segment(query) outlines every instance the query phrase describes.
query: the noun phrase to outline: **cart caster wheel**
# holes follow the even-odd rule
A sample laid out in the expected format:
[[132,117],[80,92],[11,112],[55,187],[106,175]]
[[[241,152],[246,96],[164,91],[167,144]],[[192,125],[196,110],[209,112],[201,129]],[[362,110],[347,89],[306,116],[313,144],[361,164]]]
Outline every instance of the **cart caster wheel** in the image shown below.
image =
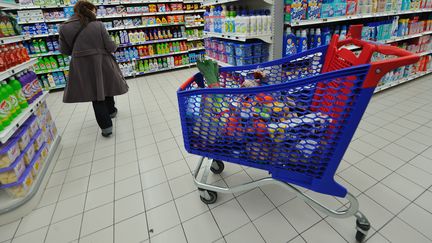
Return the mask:
[[201,201],[206,204],[212,204],[216,202],[217,200],[217,193],[213,191],[208,191],[208,190],[206,191],[210,197],[209,199],[204,198],[206,197],[200,196]]
[[363,242],[366,236],[365,234],[359,231],[357,231],[356,236],[356,240],[359,242]]
[[211,171],[215,174],[220,174],[222,173],[224,169],[224,165],[223,161],[213,159],[212,164],[210,168]]
[[356,221],[357,231],[356,236],[356,240],[359,242],[363,242],[366,237],[367,233],[369,230],[371,226],[368,220],[364,217],[360,219],[357,219]]

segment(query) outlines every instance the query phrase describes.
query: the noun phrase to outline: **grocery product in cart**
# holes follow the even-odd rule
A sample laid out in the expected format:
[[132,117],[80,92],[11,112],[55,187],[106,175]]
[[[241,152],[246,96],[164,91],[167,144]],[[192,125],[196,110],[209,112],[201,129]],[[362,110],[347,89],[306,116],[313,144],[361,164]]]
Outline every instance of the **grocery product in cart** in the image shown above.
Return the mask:
[[[343,218],[355,215],[357,219],[357,239],[363,241],[370,227],[369,221],[358,209],[359,205],[355,197],[333,179],[337,168],[351,140],[376,86],[382,77],[391,70],[417,62],[419,57],[399,48],[373,44],[354,38],[359,35],[359,26],[355,26],[350,32],[352,37],[339,42],[337,34],[333,37],[329,45],[323,46],[281,59],[261,64],[237,67],[217,68],[208,61],[197,65],[201,72],[192,77],[181,86],[177,93],[185,147],[188,152],[202,156],[195,171],[195,182],[200,190],[201,200],[206,204],[214,203],[217,199],[217,192],[230,193],[249,189],[263,184],[278,183],[292,190],[308,203],[330,216]],[[231,188],[225,188],[212,185],[206,183],[209,171],[217,174],[222,172],[224,168],[223,161],[244,165],[268,171],[272,176]],[[292,185],[300,186],[310,190],[328,195],[347,198],[351,205],[346,209],[337,211],[327,208]],[[388,55],[390,59],[370,63],[373,53]],[[361,47],[361,52],[357,55],[343,46],[354,45]]]

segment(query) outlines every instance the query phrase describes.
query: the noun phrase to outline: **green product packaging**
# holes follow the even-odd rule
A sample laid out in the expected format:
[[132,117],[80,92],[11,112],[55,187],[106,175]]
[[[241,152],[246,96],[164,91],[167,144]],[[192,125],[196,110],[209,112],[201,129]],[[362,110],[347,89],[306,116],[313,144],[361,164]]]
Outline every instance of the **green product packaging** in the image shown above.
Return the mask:
[[43,57],[43,62],[45,65],[46,70],[52,70],[52,67],[50,61],[46,56],[44,59]]
[[52,55],[49,59],[52,69],[58,69],[58,65],[59,66],[56,59],[55,59]]
[[45,41],[41,39],[39,40],[39,44],[40,52],[42,53],[46,53],[48,52]]
[[8,126],[11,122],[11,114],[10,110],[9,97],[5,88],[6,87],[4,87],[0,85],[0,120],[2,124],[3,128]]
[[5,80],[4,80],[0,83],[2,83],[2,89],[4,89],[6,93],[7,97],[8,104],[10,112],[10,117],[11,121],[19,114],[20,110],[17,99],[13,93],[13,89],[9,86]]
[[21,108],[22,109],[28,107],[28,103],[22,91],[22,87],[20,82],[16,79],[15,78],[11,78],[9,84],[12,88],[14,91],[16,97]]
[[40,50],[39,43],[35,40],[33,40],[32,43],[33,46],[36,54],[40,54],[41,52],[41,48]]

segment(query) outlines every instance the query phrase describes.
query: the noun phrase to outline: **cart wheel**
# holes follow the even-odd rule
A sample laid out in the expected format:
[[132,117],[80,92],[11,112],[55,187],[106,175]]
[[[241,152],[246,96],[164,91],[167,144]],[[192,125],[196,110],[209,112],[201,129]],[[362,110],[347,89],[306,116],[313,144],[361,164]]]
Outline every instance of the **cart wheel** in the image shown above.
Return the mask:
[[357,231],[356,236],[356,240],[359,242],[363,242],[366,236],[365,234],[359,231]]
[[364,217],[360,218],[362,219],[357,219],[356,221],[357,231],[356,235],[356,239],[358,242],[362,242],[366,237],[367,233],[369,230],[371,226],[368,220]]
[[223,161],[213,159],[212,164],[210,168],[211,171],[215,174],[220,174],[222,173],[224,169],[224,165]]
[[210,197],[209,199],[204,198],[206,197],[200,196],[201,201],[206,204],[212,204],[216,202],[217,200],[217,194],[216,192],[207,190],[206,192],[207,192]]

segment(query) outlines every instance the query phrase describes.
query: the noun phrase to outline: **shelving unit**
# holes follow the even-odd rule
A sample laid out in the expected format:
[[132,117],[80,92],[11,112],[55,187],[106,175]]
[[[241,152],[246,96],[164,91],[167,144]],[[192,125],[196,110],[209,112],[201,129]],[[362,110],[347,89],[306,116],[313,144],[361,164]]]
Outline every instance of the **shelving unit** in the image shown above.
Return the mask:
[[[324,18],[300,20],[296,20],[289,22],[285,22],[285,26],[289,26],[292,27],[293,31],[300,29],[311,28],[321,28],[324,26],[337,26],[341,21],[345,25],[350,25],[347,23],[361,23],[377,21],[384,19],[389,19],[389,17],[397,16],[401,16],[401,18],[408,18],[412,15],[419,15],[423,14],[424,20],[432,13],[432,9],[428,6],[427,8],[423,7],[416,9],[406,10],[400,11],[390,11],[366,14],[359,14],[343,16]],[[432,30],[419,33],[400,36],[389,38],[391,39],[377,41],[377,43],[386,44],[393,44],[404,41],[410,41],[425,36],[432,35]],[[393,81],[377,88],[375,92],[379,92],[388,88],[391,87],[414,80],[417,78],[430,74],[432,72],[429,71],[425,72],[420,72],[415,75],[410,76],[401,80],[397,80]],[[432,54],[432,50],[428,50],[417,54],[420,56],[424,56]],[[347,46],[346,48],[350,50],[357,50],[360,48],[356,46]]]
[[[240,42],[246,42],[252,40],[261,40],[270,45],[269,52],[269,60],[278,59],[282,57],[283,33],[284,21],[282,17],[284,9],[284,1],[270,0],[253,0],[249,1],[235,0],[204,0],[202,5],[207,7],[217,5],[223,5],[228,6],[232,5],[239,6],[247,6],[253,9],[263,9],[270,10],[271,20],[271,32],[267,34],[250,34],[228,33],[220,33],[209,31],[204,31],[204,38],[213,38],[229,40]],[[210,57],[206,55],[206,58],[216,61],[221,66],[230,66],[230,65]]]
[[[136,18],[153,16],[162,18],[162,17],[170,15],[197,15],[201,15],[206,11],[203,9],[189,9],[184,8],[184,10],[179,10],[163,12],[129,13],[114,14],[105,16],[97,16],[97,19],[101,21],[106,21],[119,20],[127,18]],[[186,51],[178,53],[173,53],[158,55],[154,58],[163,58],[183,54],[188,56],[203,50],[200,46],[204,46],[202,42],[203,38],[201,37],[192,37],[185,35],[180,38],[175,38],[155,40],[136,43],[121,44],[118,48],[130,48],[142,45],[156,44],[180,41],[194,42],[201,42],[197,49],[197,45],[192,45],[193,47]],[[203,28],[203,24],[194,25],[184,22],[180,22],[178,23],[144,25],[136,25],[132,26],[128,25],[111,28],[107,29],[111,33],[118,31],[130,30],[134,31],[145,30],[150,28],[183,27],[187,29],[194,28],[198,29]],[[109,6],[114,7],[119,5],[123,5],[126,7],[132,5],[143,5],[163,3],[169,4],[173,3],[194,4],[201,4],[203,1],[163,0],[156,0],[154,1],[119,1],[107,2],[95,4],[97,6]],[[61,10],[66,7],[73,7],[73,5],[65,4],[59,4],[61,5],[38,6],[30,5],[26,6],[22,5],[11,6],[8,10],[13,12],[24,10],[38,10],[38,9],[51,11],[56,9]],[[51,19],[52,18],[29,21],[20,21],[19,24],[34,24],[38,23],[57,24],[68,19],[63,18]],[[27,39],[57,38],[58,33],[45,33],[43,34],[37,34],[30,36],[26,36]],[[48,75],[54,72],[60,72],[68,69],[66,68],[61,68],[38,72],[38,75]],[[47,53],[36,54],[30,55],[33,57],[48,57],[61,54],[57,52],[49,52]],[[134,60],[130,60],[132,62],[148,59],[151,57],[144,57]],[[120,60],[119,63],[127,63],[128,60]],[[57,89],[64,87],[62,86],[58,86],[54,88]],[[53,88],[47,87],[48,91]]]
[[168,71],[172,70],[185,68],[192,67],[196,65],[196,63],[191,63],[189,64],[181,65],[169,68],[167,68],[155,70],[144,72],[137,72],[131,75],[125,76],[126,78],[131,77],[141,76],[143,75],[156,73]]
[[[14,198],[8,195],[4,189],[0,189],[0,220],[1,224],[6,224],[17,220],[29,214],[33,209],[37,207],[49,178],[60,152],[59,146],[61,139],[57,132],[56,135],[49,147],[48,154],[42,163],[36,177],[31,185],[24,182],[30,188],[27,194],[22,197]],[[1,146],[9,142],[14,135],[33,114],[36,114],[37,109],[45,102],[49,92],[44,92],[35,100],[19,113],[11,122],[11,123],[0,132],[0,140]],[[0,81],[5,80],[12,76],[16,75],[25,70],[33,67],[37,60],[36,58],[33,58],[28,61],[12,67],[5,71],[0,73]],[[0,44],[9,44],[19,42],[30,39],[30,36],[21,35],[2,38],[0,38]],[[17,7],[17,4],[0,1],[0,7]],[[32,169],[31,167],[27,167],[26,170]]]
[[33,58],[33,59],[10,68],[8,70],[1,72],[0,73],[0,80],[3,80],[20,72],[33,66],[37,61],[37,59]]
[[3,144],[7,142],[18,129],[18,128],[22,126],[25,121],[35,112],[37,107],[44,101],[45,101],[48,95],[48,93],[46,92],[42,95],[19,114],[11,123],[8,127],[4,128],[4,130],[0,132],[0,143]]

